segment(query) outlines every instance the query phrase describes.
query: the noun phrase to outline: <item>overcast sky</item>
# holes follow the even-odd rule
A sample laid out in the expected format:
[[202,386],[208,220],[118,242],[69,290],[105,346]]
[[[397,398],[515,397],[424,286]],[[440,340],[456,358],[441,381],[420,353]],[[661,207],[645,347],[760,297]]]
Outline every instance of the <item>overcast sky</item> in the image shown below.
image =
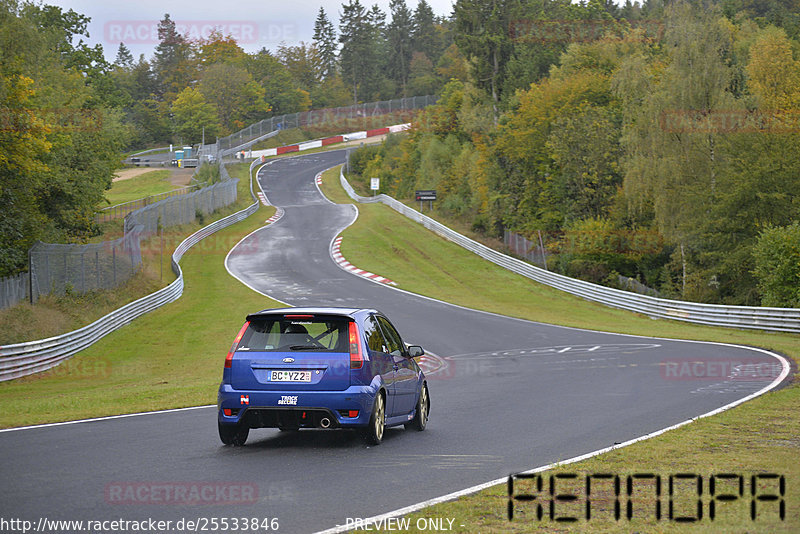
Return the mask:
[[[106,57],[113,62],[120,41],[124,41],[137,59],[142,52],[149,60],[158,41],[156,30],[158,22],[166,13],[193,37],[204,36],[214,27],[221,27],[224,34],[232,34],[246,51],[251,52],[264,47],[274,51],[281,42],[291,46],[302,41],[310,43],[313,36],[313,25],[321,5],[338,30],[338,19],[342,4],[342,0],[231,0],[227,1],[213,0],[135,0],[128,2],[119,2],[112,0],[42,0],[47,4],[57,5],[66,10],[70,8],[92,19],[89,29],[91,44],[102,44]],[[453,0],[427,0],[437,16],[450,15]],[[362,4],[368,8],[376,3],[389,16],[389,0],[362,0]],[[416,8],[418,0],[406,0],[411,11]]]

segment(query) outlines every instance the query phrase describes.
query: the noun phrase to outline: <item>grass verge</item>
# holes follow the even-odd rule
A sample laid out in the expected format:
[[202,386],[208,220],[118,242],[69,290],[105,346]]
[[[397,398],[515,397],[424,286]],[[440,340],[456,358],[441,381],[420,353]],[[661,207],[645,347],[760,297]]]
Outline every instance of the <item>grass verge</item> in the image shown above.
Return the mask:
[[[792,384],[719,415],[706,418],[658,437],[584,461],[544,473],[544,491],[538,493],[540,501],[545,500],[543,521],[536,518],[536,502],[515,502],[515,520],[507,520],[508,495],[505,484],[409,515],[411,532],[422,531],[427,519],[452,518],[455,532],[603,532],[618,531],[657,532],[686,531],[687,524],[668,520],[668,475],[691,472],[704,477],[703,520],[691,525],[692,532],[800,532],[800,461],[800,416],[800,387],[796,378]],[[342,253],[352,264],[395,280],[401,288],[465,306],[541,322],[598,330],[659,337],[713,341],[763,347],[788,355],[797,362],[800,357],[800,335],[716,328],[659,320],[602,306],[533,282],[493,264],[439,237],[383,205],[360,204],[358,222],[343,232]],[[614,491],[594,480],[596,510],[591,521],[584,518],[586,499],[558,504],[556,516],[576,516],[583,519],[573,524],[549,519],[546,501],[550,474],[578,474],[576,484],[565,483],[563,493],[585,495],[585,475],[596,473],[610,473],[622,476],[622,521],[613,520]],[[758,520],[750,521],[750,474],[775,473],[786,476],[786,521],[779,520],[777,503],[758,502]],[[662,475],[662,520],[654,520],[655,501],[652,486],[634,498],[635,509],[649,512],[626,520],[625,476],[638,473],[653,473]],[[710,521],[708,489],[711,474],[732,473],[745,475],[744,496],[730,503],[718,503],[717,519]],[[323,176],[323,190],[334,202],[349,202],[340,186],[336,169]],[[681,492],[684,501],[676,503],[676,515],[691,516],[698,499],[691,486]],[[514,495],[536,493],[529,482],[518,485]],[[766,482],[762,491],[777,493],[777,484]]]
[[[238,199],[236,203],[207,216],[193,224],[170,227],[163,232],[163,236],[153,236],[141,242],[143,269],[128,282],[115,289],[94,291],[81,295],[49,296],[39,299],[35,305],[24,303],[0,311],[0,345],[47,338],[74,330],[92,322],[97,319],[126,304],[153,292],[173,281],[175,277],[171,267],[171,254],[183,239],[203,226],[244,208],[252,203],[249,188],[248,163],[241,163],[228,166],[231,176],[240,179],[238,186]],[[92,241],[98,242],[104,239],[114,239],[122,236],[122,220],[105,223],[102,227],[104,234]]]
[[170,191],[176,188],[170,182],[171,170],[154,170],[129,179],[116,181],[112,183],[112,187],[106,192],[105,196],[110,205],[114,205]]
[[66,362],[47,372],[0,384],[0,427],[6,427],[179,407],[213,404],[225,354],[235,333],[241,325],[247,313],[278,304],[254,292],[230,277],[223,264],[227,252],[244,235],[261,226],[273,208],[263,208],[246,220],[218,232],[191,249],[181,261],[186,283],[183,296],[177,301],[151,312],[107,336]]

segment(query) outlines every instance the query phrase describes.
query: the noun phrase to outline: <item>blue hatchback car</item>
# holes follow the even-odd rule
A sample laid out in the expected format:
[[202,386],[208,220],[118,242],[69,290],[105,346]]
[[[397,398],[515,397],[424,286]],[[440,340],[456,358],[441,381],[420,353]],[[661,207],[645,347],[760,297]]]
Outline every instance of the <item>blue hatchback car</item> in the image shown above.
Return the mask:
[[421,431],[425,429],[430,408],[430,399],[424,374],[415,360],[425,353],[421,346],[406,346],[388,318],[375,309],[331,308],[289,308],[264,310],[250,315],[236,337],[226,358],[218,398],[218,428],[221,441],[228,445],[244,445],[251,428],[277,428],[288,431],[308,428],[360,430],[369,443],[378,444],[382,441],[385,427],[401,425]]

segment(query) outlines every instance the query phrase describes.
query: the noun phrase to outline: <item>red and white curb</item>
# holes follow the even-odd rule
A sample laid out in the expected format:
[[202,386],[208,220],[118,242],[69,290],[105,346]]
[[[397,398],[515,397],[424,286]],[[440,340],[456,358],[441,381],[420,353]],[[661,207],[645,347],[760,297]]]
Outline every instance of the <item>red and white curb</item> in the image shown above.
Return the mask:
[[262,192],[260,191],[256,193],[259,199],[264,206],[269,206],[265,194]]
[[321,186],[322,184],[322,171],[315,176],[315,181],[318,186]]
[[401,132],[410,129],[410,123],[404,123],[387,127],[350,133],[316,140],[273,148],[251,151],[248,153],[248,157],[258,157],[262,156],[267,157],[302,151],[322,147],[333,144],[356,140],[393,133]]
[[274,215],[265,221],[265,223],[270,224],[275,222],[283,216],[285,212],[283,208],[279,207],[277,207]]
[[368,279],[389,285],[395,286],[397,285],[394,281],[367,271],[358,268],[349,263],[343,256],[340,251],[342,236],[335,238],[331,248],[331,255],[338,265],[349,272]]
[[446,359],[426,352],[419,360],[419,366],[428,378],[437,379],[451,377],[453,374],[446,371],[450,368],[450,362]]

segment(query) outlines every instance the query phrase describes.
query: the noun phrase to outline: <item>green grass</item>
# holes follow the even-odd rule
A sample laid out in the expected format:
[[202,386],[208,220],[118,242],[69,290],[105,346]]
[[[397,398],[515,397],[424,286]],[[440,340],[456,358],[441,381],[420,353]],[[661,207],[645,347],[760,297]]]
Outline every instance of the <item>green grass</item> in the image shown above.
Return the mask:
[[332,201],[339,204],[352,203],[352,200],[340,185],[340,165],[324,171],[321,177],[322,181],[322,185],[320,187],[324,195]]
[[[343,232],[342,254],[354,265],[397,281],[400,288],[469,307],[546,323],[647,336],[714,341],[762,347],[787,354],[797,362],[800,357],[800,335],[716,328],[659,320],[602,306],[536,283],[497,266],[445,240],[383,205],[360,204],[358,222]],[[699,421],[649,440],[573,465],[561,467],[560,472],[628,474],[650,472],[664,475],[691,472],[704,475],[707,484],[712,473],[730,472],[748,474],[772,472],[787,476],[787,522],[778,521],[773,513],[761,522],[750,523],[746,499],[730,505],[727,517],[693,526],[692,531],[775,532],[800,531],[800,495],[796,481],[800,479],[800,387],[796,378],[792,384],[722,414]],[[457,532],[587,531],[591,532],[630,531],[646,532],[683,531],[686,525],[673,526],[667,521],[581,521],[572,527],[553,521],[534,522],[533,504],[517,503],[517,519],[510,524],[506,517],[507,497],[505,484],[468,497],[431,507],[411,516],[413,526],[418,518],[456,518]],[[338,169],[323,176],[323,190],[335,202],[349,201],[338,183]]]
[[[235,204],[216,212],[193,224],[171,227],[165,230],[163,236],[163,255],[160,236],[154,236],[141,242],[143,269],[128,282],[115,289],[95,291],[83,295],[47,296],[42,298],[34,305],[23,303],[0,311],[0,345],[42,339],[71,331],[86,325],[120,307],[165,286],[175,279],[171,266],[171,255],[175,248],[183,239],[203,226],[250,205],[253,201],[250,195],[247,162],[228,166],[231,177],[240,178],[238,186],[238,199]],[[122,220],[102,224],[103,235],[93,238],[92,242],[100,242],[106,239],[114,239],[122,235]]]
[[111,189],[107,191],[105,196],[110,205],[114,205],[170,191],[177,188],[169,182],[171,174],[171,170],[156,170],[147,172],[133,178],[113,182]]
[[227,252],[242,236],[261,226],[272,209],[263,208],[246,220],[216,233],[191,249],[181,261],[186,284],[183,296],[176,301],[151,312],[109,335],[51,371],[0,384],[0,427],[7,427],[151,410],[211,404],[215,402],[224,357],[235,334],[247,313],[279,304],[254,292],[230,277],[222,264]]
[[[256,215],[215,235],[210,242],[188,253],[182,263],[187,284],[183,298],[131,323],[49,373],[0,384],[0,426],[8,426],[213,403],[222,360],[232,337],[247,312],[276,304],[235,282],[223,268],[222,259],[238,238],[258,227],[269,214],[263,209]],[[382,205],[359,205],[359,220],[344,232],[343,253],[352,264],[396,280],[401,288],[471,307],[543,322],[641,335],[727,342],[764,347],[800,359],[800,336],[705,327],[652,319],[598,305],[540,285],[498,267],[437,236]],[[800,495],[796,481],[800,479],[800,386],[795,383],[712,418],[706,418],[653,439],[561,468],[563,472],[624,474],[650,472],[666,475],[690,471],[704,476],[725,471],[739,473],[777,472],[787,477],[787,520],[779,523],[771,514],[752,524],[747,517],[747,499],[736,501],[716,522],[704,521],[691,529],[698,532],[795,532],[800,530]],[[515,522],[506,521],[506,486],[498,486],[480,493],[426,509],[411,516],[413,525],[417,518],[454,518],[457,532],[529,532],[534,530],[607,532],[616,531],[660,532],[686,529],[664,521],[583,521],[574,526],[548,521],[534,522],[530,503],[517,503]],[[323,190],[336,201],[347,201],[338,184],[338,168],[323,174]],[[240,164],[231,175],[246,175],[246,164]]]

